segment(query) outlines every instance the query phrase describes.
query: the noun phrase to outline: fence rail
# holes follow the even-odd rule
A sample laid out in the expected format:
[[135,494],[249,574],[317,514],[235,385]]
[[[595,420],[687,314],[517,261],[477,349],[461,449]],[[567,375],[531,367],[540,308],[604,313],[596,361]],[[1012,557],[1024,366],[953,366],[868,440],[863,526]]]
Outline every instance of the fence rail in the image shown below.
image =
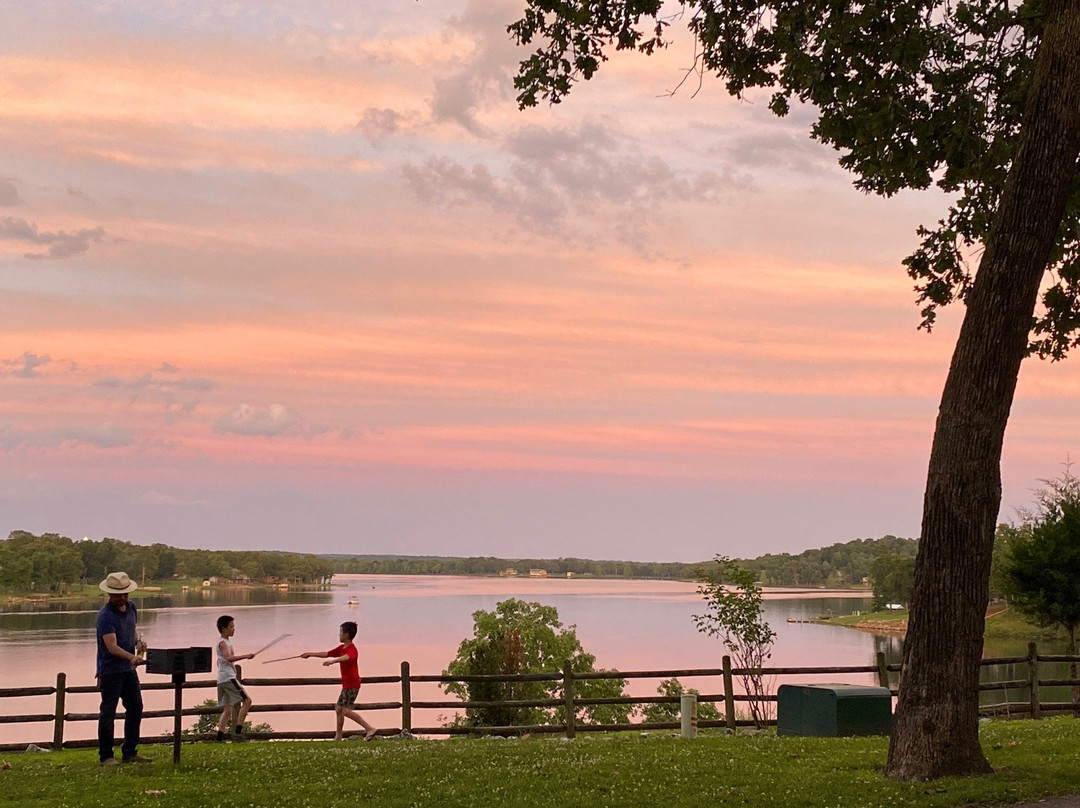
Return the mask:
[[[759,674],[764,677],[875,673],[879,684],[897,695],[890,674],[900,674],[900,665],[885,663],[884,653],[877,653],[877,665],[746,669],[732,668],[729,656],[723,657],[723,668],[574,673],[567,662],[559,672],[533,674],[452,676],[411,674],[409,662],[401,663],[401,674],[365,677],[365,684],[400,684],[401,700],[357,704],[357,709],[365,711],[400,711],[400,726],[380,730],[380,734],[398,734],[404,731],[418,735],[560,733],[572,738],[576,732],[599,732],[679,729],[680,722],[613,724],[584,724],[578,714],[581,708],[598,705],[647,705],[680,703],[680,696],[631,696],[584,699],[575,694],[575,681],[618,679],[713,677],[722,681],[721,692],[700,694],[697,702],[723,704],[719,720],[699,720],[696,726],[734,728],[755,723],[738,717],[735,703],[750,701],[753,696],[733,691],[733,677]],[[1026,678],[980,683],[979,691],[1005,691],[1005,702],[980,706],[981,714],[1040,717],[1044,712],[1080,711],[1080,702],[1041,702],[1041,688],[1071,687],[1080,695],[1080,682],[1076,679],[1042,679],[1039,674],[1039,663],[1080,663],[1080,657],[1038,654],[1035,643],[1029,644],[1029,655],[983,659],[980,666],[1027,665]],[[55,749],[95,747],[96,739],[64,740],[66,723],[98,720],[98,713],[67,712],[66,695],[98,692],[96,686],[66,686],[66,673],[58,673],[55,686],[0,689],[0,699],[56,695],[53,712],[0,716],[0,724],[52,723],[53,739],[35,745]],[[485,707],[522,707],[565,708],[566,723],[475,728],[456,726],[412,726],[413,709],[461,709]],[[490,701],[413,700],[412,684],[503,682],[562,682],[562,698]],[[240,678],[246,687],[299,687],[337,685],[339,678]],[[271,704],[255,703],[250,713],[329,711],[334,705],[325,701]],[[144,711],[143,718],[194,717],[219,713],[213,706]],[[279,739],[321,739],[334,737],[332,731],[276,731],[250,734],[252,738]],[[217,687],[215,681],[193,680],[181,684],[183,691]],[[167,682],[144,682],[142,690],[173,690],[175,686]],[[143,737],[139,743],[171,743],[170,735]],[[1008,701],[1009,690],[1023,690],[1026,694],[1024,701]],[[0,744],[0,752],[19,751],[28,744]],[[776,694],[766,694],[761,700],[776,701]],[[191,736],[195,740],[210,739],[211,735]]]

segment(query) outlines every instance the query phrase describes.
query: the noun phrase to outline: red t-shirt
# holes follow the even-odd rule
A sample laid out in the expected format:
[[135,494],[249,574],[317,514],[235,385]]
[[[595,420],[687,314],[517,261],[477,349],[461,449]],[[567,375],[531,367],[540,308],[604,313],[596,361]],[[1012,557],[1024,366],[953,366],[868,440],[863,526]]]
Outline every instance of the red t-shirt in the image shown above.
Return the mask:
[[340,645],[329,651],[328,655],[332,658],[345,655],[349,658],[340,664],[340,670],[343,688],[359,689],[361,685],[361,680],[358,669],[358,650],[354,643],[346,645]]

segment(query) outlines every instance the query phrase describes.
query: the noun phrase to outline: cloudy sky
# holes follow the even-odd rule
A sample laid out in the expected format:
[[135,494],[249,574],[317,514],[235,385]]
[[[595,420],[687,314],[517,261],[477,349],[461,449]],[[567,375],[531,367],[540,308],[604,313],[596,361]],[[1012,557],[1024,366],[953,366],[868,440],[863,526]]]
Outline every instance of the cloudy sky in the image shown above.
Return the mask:
[[[808,140],[809,109],[775,120],[760,98],[729,99],[715,80],[678,86],[694,54],[685,37],[654,58],[619,56],[560,106],[518,112],[511,80],[521,53],[504,32],[522,8],[517,0],[5,0],[0,37],[0,528],[215,548],[700,560],[719,552],[743,557],[882,535],[916,536],[933,421],[960,313],[948,312],[932,335],[917,331],[918,309],[900,261],[915,246],[915,228],[944,214],[946,200],[934,191],[881,199],[856,192],[830,150]],[[1005,519],[1078,448],[1077,368],[1029,361],[1023,372],[1004,454]]]

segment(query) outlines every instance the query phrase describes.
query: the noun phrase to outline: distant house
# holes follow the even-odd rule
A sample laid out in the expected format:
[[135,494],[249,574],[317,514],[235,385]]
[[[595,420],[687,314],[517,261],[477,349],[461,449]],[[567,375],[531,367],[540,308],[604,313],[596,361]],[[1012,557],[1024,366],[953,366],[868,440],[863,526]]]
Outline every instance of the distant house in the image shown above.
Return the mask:
[[529,570],[529,576],[533,578],[544,578],[548,577],[548,573],[546,569],[535,568]]
[[571,571],[567,571],[566,574],[566,578],[573,578],[575,574],[575,573]]
[[515,577],[519,574],[517,570],[513,568],[509,568],[503,570],[499,572],[499,575],[503,577]]
[[250,582],[250,578],[241,569],[233,569],[230,574],[230,582],[236,584],[247,584]]

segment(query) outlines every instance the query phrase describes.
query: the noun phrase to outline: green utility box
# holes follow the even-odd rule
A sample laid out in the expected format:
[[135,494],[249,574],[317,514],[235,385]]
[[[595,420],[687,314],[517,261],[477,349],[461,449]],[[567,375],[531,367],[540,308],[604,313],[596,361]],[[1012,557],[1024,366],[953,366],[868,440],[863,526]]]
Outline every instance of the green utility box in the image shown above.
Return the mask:
[[818,684],[814,685],[781,685],[777,693],[777,735],[830,737],[845,736],[886,735],[891,731],[892,703],[890,691],[884,687],[841,684]]

